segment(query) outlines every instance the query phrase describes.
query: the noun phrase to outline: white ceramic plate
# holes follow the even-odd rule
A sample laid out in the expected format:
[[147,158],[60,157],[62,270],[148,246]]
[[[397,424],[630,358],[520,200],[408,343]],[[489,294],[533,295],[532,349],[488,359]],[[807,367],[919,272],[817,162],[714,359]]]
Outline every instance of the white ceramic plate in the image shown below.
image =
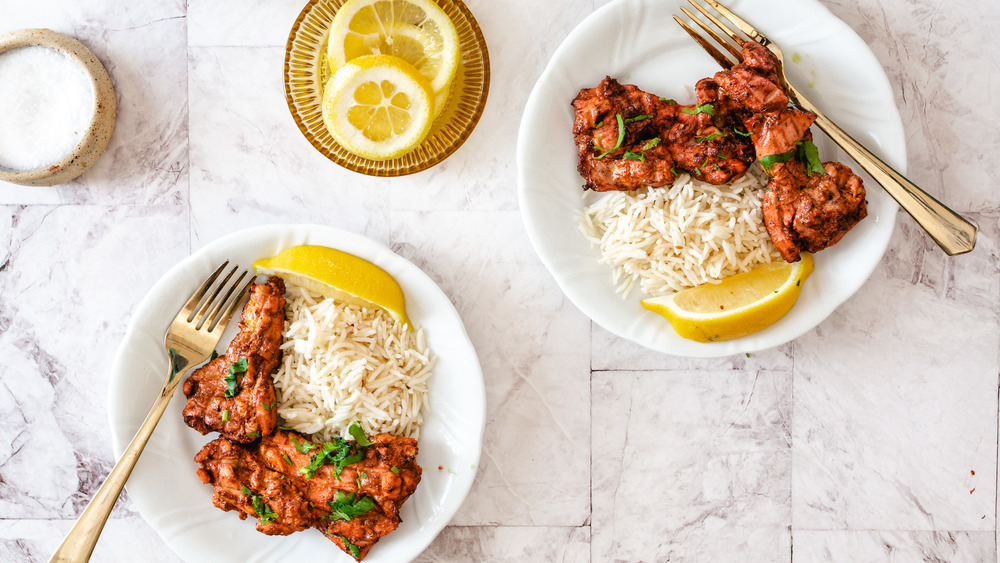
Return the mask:
[[[238,232],[213,242],[168,271],[138,306],[114,361],[109,393],[109,416],[115,455],[120,456],[144,417],[162,383],[167,362],[163,341],[168,322],[195,288],[224,258],[248,266],[256,259],[268,257],[289,246],[308,244],[329,246],[363,257],[388,271],[401,285],[406,296],[408,316],[425,331],[429,347],[437,358],[429,389],[430,413],[426,413],[419,443],[418,463],[423,467],[423,477],[416,491],[401,508],[402,525],[379,542],[364,560],[373,562],[408,561],[421,553],[455,514],[472,485],[479,463],[485,411],[485,390],[479,361],[456,310],[442,290],[421,270],[382,245],[360,235],[322,226],[267,226]],[[186,561],[354,561],[317,531],[309,530],[284,537],[262,535],[251,519],[241,521],[233,512],[224,512],[211,505],[212,488],[197,479],[193,457],[215,434],[203,436],[182,423],[183,395],[178,389],[128,482],[128,492],[141,514],[175,552]],[[231,339],[227,334],[218,348],[223,350]],[[235,333],[237,322],[232,322],[227,333]]]
[[[576,170],[578,155],[572,134],[573,111],[570,103],[582,88],[595,87],[606,75],[683,103],[693,103],[695,82],[720,70],[717,64],[670,18],[680,13],[681,0],[616,0],[597,10],[572,31],[553,56],[531,93],[521,122],[517,152],[519,197],[522,215],[534,247],[568,298],[594,321],[611,332],[652,349],[676,355],[700,357],[723,356],[774,347],[794,339],[816,326],[860,288],[879,262],[891,236],[898,207],[887,194],[815,126],[812,130],[822,159],[844,162],[865,179],[869,215],[835,246],[814,255],[817,268],[805,285],[797,304],[787,316],[764,331],[729,342],[699,343],[679,338],[666,319],[641,307],[639,291],[626,301],[615,292],[610,266],[598,263],[599,254],[577,229],[576,216],[584,206],[583,182]],[[734,0],[727,5],[774,40],[787,55],[789,80],[832,119],[898,171],[905,173],[906,155],[902,125],[887,76],[866,44],[845,24],[814,0]],[[588,202],[600,194],[586,194]]]

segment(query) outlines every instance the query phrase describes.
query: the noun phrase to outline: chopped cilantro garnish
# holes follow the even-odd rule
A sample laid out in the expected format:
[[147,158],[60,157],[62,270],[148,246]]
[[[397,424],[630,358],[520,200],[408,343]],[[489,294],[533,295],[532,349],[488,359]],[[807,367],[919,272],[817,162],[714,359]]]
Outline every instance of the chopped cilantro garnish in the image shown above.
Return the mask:
[[359,421],[354,421],[349,426],[348,431],[355,440],[359,446],[369,446],[373,443],[367,438]]
[[618,124],[618,138],[614,147],[610,149],[598,149],[602,151],[600,155],[593,157],[596,159],[603,159],[607,154],[616,150],[620,147],[624,139],[625,133],[625,124],[620,112],[616,116]]
[[252,431],[254,432],[250,432],[246,433],[246,436],[252,438],[256,438],[260,435],[259,434],[257,431]]
[[394,466],[391,466],[390,469],[393,473],[398,474],[399,474],[399,470],[398,467]]
[[727,135],[720,133],[716,134],[711,134],[706,136],[700,137],[695,137],[695,142],[707,142],[713,140],[717,138],[725,137]]
[[795,143],[798,147],[796,153],[796,158],[805,165],[807,173],[810,177],[813,173],[824,174],[825,170],[819,158],[817,148],[809,139]]
[[603,120],[595,124],[595,128],[599,128],[603,126],[604,122]]
[[300,442],[293,437],[290,437],[289,440],[298,451],[303,454],[307,453],[312,450],[318,447],[314,444],[304,440]]
[[794,156],[795,150],[784,153],[769,155],[760,158],[759,161],[762,167],[766,173],[771,174],[771,169],[774,164],[786,162]]
[[219,355],[217,351],[213,349],[209,360],[211,361],[214,360],[219,357]]
[[244,495],[249,495],[253,507],[256,514],[259,518],[260,524],[265,524],[278,519],[278,514],[273,511],[270,506],[264,503],[262,496],[253,494],[253,491],[249,489],[246,485],[241,485],[241,493]]
[[624,158],[628,160],[635,160],[644,162],[646,157],[642,154],[629,151],[624,154]]
[[326,501],[331,511],[332,512],[322,517],[332,520],[338,520],[351,521],[356,517],[364,514],[375,508],[375,502],[371,498],[366,496],[358,499],[356,493],[345,494],[339,490],[335,494],[334,501]]
[[360,548],[359,548],[348,540],[344,535],[339,535],[340,539],[342,540],[352,556],[356,559],[360,557]]
[[659,137],[655,137],[649,140],[645,143],[641,149],[643,151],[649,150],[657,146],[661,140]]
[[644,120],[648,119],[653,116],[649,114],[641,114],[631,118],[624,119],[624,124],[627,124]]
[[719,159],[723,160],[727,160],[729,159],[728,155],[723,153],[719,153],[718,155]]
[[771,174],[771,169],[774,164],[786,162],[793,158],[802,163],[805,167],[807,175],[810,176],[815,173],[823,174],[825,170],[818,156],[818,149],[810,140],[796,142],[796,148],[785,153],[771,155],[767,155],[759,159],[760,164],[768,174]]
[[286,454],[282,454],[283,459],[290,465],[294,465],[292,461],[288,455]]
[[262,497],[258,495],[253,495],[251,499],[254,510],[258,517],[261,524],[267,524],[278,519],[278,514],[274,512],[272,508],[268,504],[264,503]]
[[228,370],[228,374],[224,379],[227,385],[227,389],[224,393],[225,398],[233,398],[237,393],[238,379],[238,375],[246,372],[248,368],[247,359],[242,357],[241,359],[230,366]]
[[262,403],[262,408],[263,406],[264,410],[269,412],[273,406],[273,404],[271,403]]
[[228,422],[230,417],[229,415],[229,411],[228,410],[224,410],[222,414],[222,421],[224,422]]
[[734,127],[733,129],[734,133],[744,137],[748,137],[752,136],[752,132],[744,132],[739,130]]
[[631,123],[647,119],[653,116],[648,114],[643,114],[630,118],[623,118],[621,114],[617,112],[616,117],[618,125],[618,136],[617,141],[614,147],[610,149],[599,148],[602,152],[598,155],[593,157],[596,159],[602,159],[608,154],[620,148],[625,136],[625,125]]
[[364,457],[364,452],[361,448],[355,453],[351,455],[352,446],[351,442],[339,437],[330,442],[326,442],[318,453],[312,455],[309,465],[299,469],[308,478],[313,477],[316,471],[325,464],[329,464],[333,465],[335,475],[338,479],[344,467],[361,461]]
[[684,113],[693,115],[701,113],[705,113],[714,116],[715,112],[713,104],[696,104],[693,109],[691,108],[681,108],[681,111]]

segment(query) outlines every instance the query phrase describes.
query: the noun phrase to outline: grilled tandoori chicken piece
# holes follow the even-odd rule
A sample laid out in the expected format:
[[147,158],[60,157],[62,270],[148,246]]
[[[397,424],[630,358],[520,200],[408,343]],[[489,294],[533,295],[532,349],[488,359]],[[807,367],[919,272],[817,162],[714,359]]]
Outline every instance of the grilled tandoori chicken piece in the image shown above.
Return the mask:
[[219,437],[205,445],[193,460],[201,465],[196,474],[204,483],[214,485],[212,504],[225,511],[236,510],[242,520],[249,516],[258,518],[257,531],[270,535],[287,535],[310,528],[318,516],[306,497],[304,484],[301,479],[288,479],[284,473],[269,468],[246,446],[223,437]]
[[836,243],[867,214],[863,180],[841,163],[820,163],[809,129],[817,117],[812,113],[788,107],[789,99],[778,75],[778,63],[769,50],[750,40],[742,45],[743,62],[699,82],[696,88],[698,104],[712,104],[718,119],[751,134],[757,159],[771,177],[763,198],[763,213],[767,231],[784,259],[790,262],[797,261],[802,251],[816,252]]
[[400,523],[399,512],[402,503],[414,492],[421,477],[421,468],[414,462],[418,452],[416,440],[383,434],[370,437],[371,445],[363,447],[354,442],[340,439],[322,444],[311,443],[298,433],[279,431],[252,444],[239,444],[222,437],[208,443],[194,459],[203,466],[197,472],[202,481],[214,486],[213,503],[224,510],[238,510],[242,519],[248,515],[258,518],[257,529],[263,533],[282,535],[312,527],[317,528],[344,551],[360,561],[380,538],[396,529]]
[[265,283],[252,285],[249,300],[243,311],[238,332],[225,353],[197,370],[184,382],[183,391],[188,398],[183,414],[185,423],[204,435],[213,430],[236,442],[249,442],[275,431],[277,413],[275,394],[271,374],[280,361],[283,325],[285,317],[284,283],[280,278],[271,277]]
[[788,262],[798,261],[801,251],[816,252],[836,243],[855,225],[867,215],[865,192],[860,178],[852,173],[848,167],[836,162],[823,163],[824,173],[806,174],[806,165],[794,160],[783,163],[775,164],[773,168],[774,175],[768,184],[763,199],[763,213],[766,229],[781,255]]
[[643,91],[633,85],[624,85],[607,76],[596,88],[582,89],[572,103],[575,113],[573,132],[580,156],[578,170],[586,182],[583,188],[598,191],[630,191],[645,186],[657,187],[673,183],[678,170],[686,171],[699,178],[714,184],[728,183],[742,175],[755,158],[749,141],[720,129],[711,109],[698,106],[685,106]]

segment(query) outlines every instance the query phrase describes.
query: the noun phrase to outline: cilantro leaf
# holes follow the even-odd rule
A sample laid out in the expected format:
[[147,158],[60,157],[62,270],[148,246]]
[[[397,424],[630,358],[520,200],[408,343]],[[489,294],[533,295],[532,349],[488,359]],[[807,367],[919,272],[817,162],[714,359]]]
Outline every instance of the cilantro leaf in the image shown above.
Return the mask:
[[342,540],[352,556],[356,559],[360,557],[360,548],[359,548],[348,540],[344,535],[339,535],[340,539]]
[[629,151],[623,155],[625,159],[630,160],[635,160],[644,162],[646,157],[642,154]]
[[330,508],[331,512],[323,517],[327,519],[350,521],[356,517],[364,514],[375,508],[375,503],[373,499],[366,496],[356,500],[357,495],[354,492],[344,496],[343,492],[338,490],[333,501],[326,501]]
[[247,372],[248,366],[247,359],[244,357],[237,362],[231,365],[228,370],[228,374],[224,379],[227,385],[227,389],[224,393],[225,398],[232,398],[237,394],[238,380],[238,375]]
[[699,137],[695,137],[695,142],[705,142],[713,140],[717,138],[725,137],[726,135],[722,133],[717,134],[711,134],[707,136]]
[[270,506],[264,503],[262,497],[255,495],[252,498],[252,504],[261,524],[267,524],[270,522],[278,519],[278,514],[274,512]]
[[818,156],[818,149],[809,139],[795,143],[799,146],[796,151],[796,159],[805,164],[807,175],[811,176],[813,173],[824,174],[825,170]]
[[596,159],[602,159],[608,154],[620,148],[625,136],[625,123],[620,113],[616,113],[616,117],[618,124],[618,138],[614,147],[610,149],[598,149],[602,151],[600,155],[593,157]]
[[273,521],[278,520],[278,516],[269,505],[265,503],[262,496],[254,494],[246,485],[241,485],[241,494],[250,496],[251,503],[256,514],[259,518],[260,524],[267,524]]
[[692,115],[703,113],[714,116],[715,112],[714,106],[711,104],[705,103],[707,104],[696,104],[693,109],[686,107],[680,109],[684,113]]
[[772,174],[771,169],[774,164],[786,162],[794,156],[796,150],[794,150],[784,153],[769,155],[760,158],[759,161],[762,167],[767,174]]
[[348,430],[359,446],[369,446],[373,443],[366,436],[362,427],[361,426],[359,421],[354,421],[349,426]]
[[744,132],[739,130],[734,127],[733,129],[734,133],[744,137],[748,137],[752,136],[752,132]]
[[293,437],[290,437],[289,440],[298,451],[303,454],[307,453],[312,450],[318,447],[314,444],[304,440],[300,442]]
[[344,467],[358,462],[364,459],[364,449],[360,447],[356,453],[352,454],[352,443],[338,436],[334,441],[325,443],[320,451],[312,456],[308,466],[300,468],[300,472],[304,473],[306,478],[312,478],[317,470],[325,464],[332,464],[335,476],[339,478]]
[[649,114],[641,114],[634,117],[624,119],[624,124],[627,124],[648,119],[653,116]]
[[657,146],[661,140],[659,137],[654,137],[646,142],[641,149],[643,151],[649,150]]

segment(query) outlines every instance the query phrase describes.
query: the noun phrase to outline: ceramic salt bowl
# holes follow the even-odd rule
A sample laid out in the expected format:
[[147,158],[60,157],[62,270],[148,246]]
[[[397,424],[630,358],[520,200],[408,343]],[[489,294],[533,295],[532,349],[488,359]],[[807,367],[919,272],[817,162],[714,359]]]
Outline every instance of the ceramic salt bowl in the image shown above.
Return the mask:
[[41,168],[25,171],[11,171],[0,166],[0,181],[32,186],[51,186],[71,180],[79,176],[94,164],[106,148],[113,132],[116,115],[116,99],[112,83],[105,67],[89,49],[74,38],[46,29],[22,29],[0,34],[0,53],[16,48],[30,46],[46,47],[64,54],[77,64],[92,81],[95,97],[93,115],[88,129],[79,143],[61,159]]

